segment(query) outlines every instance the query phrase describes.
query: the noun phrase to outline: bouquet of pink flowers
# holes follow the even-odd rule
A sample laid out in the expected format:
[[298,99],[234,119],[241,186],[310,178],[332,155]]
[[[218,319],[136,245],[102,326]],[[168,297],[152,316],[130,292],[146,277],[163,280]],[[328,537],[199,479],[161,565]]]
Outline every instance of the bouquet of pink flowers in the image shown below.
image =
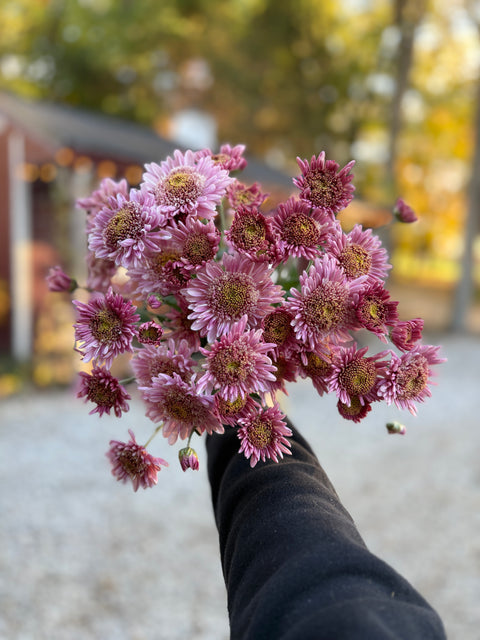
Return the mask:
[[[298,192],[268,212],[261,209],[267,197],[260,184],[245,185],[236,177],[246,165],[243,146],[223,145],[217,155],[208,150],[176,152],[161,163],[146,164],[141,184],[130,190],[125,180],[105,179],[92,195],[77,202],[86,211],[88,244],[86,289],[92,294],[88,302],[74,301],[77,315],[75,329],[76,350],[85,362],[91,362],[91,372],[81,372],[78,395],[96,406],[90,413],[121,415],[129,409],[126,383],[135,381],[149,417],[157,425],[146,445],[138,444],[132,431],[128,442],[111,441],[108,453],[113,473],[119,480],[132,481],[135,490],[155,484],[164,459],[153,457],[146,449],[154,435],[160,431],[172,446],[178,439],[187,441],[178,453],[182,470],[199,468],[198,457],[191,445],[193,435],[223,433],[225,428],[236,428],[240,450],[253,466],[269,458],[276,462],[289,452],[289,430],[276,396],[299,377],[310,378],[319,395],[335,393],[339,412],[346,420],[360,421],[371,409],[373,403],[383,401],[416,414],[416,403],[430,396],[431,366],[442,362],[437,346],[421,345],[423,320],[399,321],[396,301],[392,301],[384,283],[391,265],[378,237],[358,224],[346,234],[335,216],[353,200],[352,161],[343,168],[322,153],[309,161],[297,159],[301,174],[292,180]],[[360,347],[353,336],[363,328],[395,348],[368,355],[368,347]],[[47,276],[51,290],[73,292],[79,285],[57,266]],[[115,357],[130,351],[133,378],[120,382],[110,371]],[[415,221],[415,213],[399,198],[393,211],[402,222]],[[390,432],[404,433],[404,426],[394,422],[386,425]]]

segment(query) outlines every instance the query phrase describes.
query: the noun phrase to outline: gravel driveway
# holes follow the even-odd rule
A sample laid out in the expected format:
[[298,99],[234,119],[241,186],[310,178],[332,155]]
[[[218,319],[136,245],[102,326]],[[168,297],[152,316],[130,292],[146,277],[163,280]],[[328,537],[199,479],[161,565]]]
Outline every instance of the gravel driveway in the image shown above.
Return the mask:
[[[112,479],[104,453],[111,438],[127,440],[127,429],[133,427],[141,441],[152,431],[141,404],[136,401],[124,419],[89,417],[87,407],[69,391],[16,396],[2,401],[0,435],[0,638],[7,640],[204,640],[228,639],[225,591],[218,556],[216,531],[212,515],[203,446],[197,448],[202,462],[200,473],[182,472],[176,460],[176,448],[171,448],[159,437],[151,447],[152,453],[170,460],[171,468],[162,470],[157,487],[136,493]],[[390,563],[417,587],[442,616],[450,640],[478,640],[480,624],[480,421],[478,417],[480,338],[432,336],[431,343],[442,343],[448,362],[440,368],[432,399],[420,408],[417,419],[403,412],[400,417],[408,429],[406,437],[388,435],[383,424],[401,414],[380,404],[359,426],[338,418],[333,397],[319,398],[308,382],[292,385],[284,408],[309,440],[372,551]]]

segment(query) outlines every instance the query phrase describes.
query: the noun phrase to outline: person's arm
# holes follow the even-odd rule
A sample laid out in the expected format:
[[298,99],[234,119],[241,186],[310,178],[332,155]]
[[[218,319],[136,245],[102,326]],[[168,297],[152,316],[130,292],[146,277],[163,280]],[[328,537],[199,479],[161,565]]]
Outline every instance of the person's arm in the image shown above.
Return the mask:
[[238,454],[240,442],[233,428],[226,428],[225,434],[209,436],[207,440],[208,468],[214,511],[219,534],[222,567],[226,583],[232,640],[310,640],[399,640],[436,640],[446,638],[442,623],[436,613],[411,585],[388,565],[368,551],[350,516],[341,504],[335,490],[306,441],[289,422],[292,432],[292,454],[279,462],[260,462],[252,469],[243,454]]

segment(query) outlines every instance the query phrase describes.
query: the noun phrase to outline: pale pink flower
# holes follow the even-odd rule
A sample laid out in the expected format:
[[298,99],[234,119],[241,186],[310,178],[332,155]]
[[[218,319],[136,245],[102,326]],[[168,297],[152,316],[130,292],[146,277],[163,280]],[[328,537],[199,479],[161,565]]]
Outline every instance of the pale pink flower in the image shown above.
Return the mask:
[[380,281],[384,281],[391,266],[388,262],[388,255],[379,238],[373,234],[371,229],[364,229],[357,223],[347,235],[338,226],[338,231],[328,236],[327,250],[329,254],[335,258],[338,264],[342,269],[347,279],[351,280],[362,276],[366,276],[365,286]]
[[198,456],[195,450],[191,447],[187,447],[180,450],[178,454],[181,467],[184,472],[188,469],[197,470],[199,469],[199,461]]
[[127,196],[129,190],[127,181],[123,179],[117,182],[110,178],[106,178],[101,181],[99,189],[92,192],[89,197],[77,199],[76,203],[77,207],[86,210],[87,214],[87,234],[94,224],[97,213],[103,208],[108,205],[108,201],[112,196],[115,197],[120,194]]
[[133,431],[129,429],[130,441],[124,442],[113,440],[110,441],[110,449],[106,454],[110,461],[112,466],[112,474],[120,481],[126,483],[129,479],[132,483],[135,492],[140,487],[145,489],[158,483],[158,473],[161,469],[161,465],[168,466],[168,462],[161,458],[157,458],[148,453],[145,447],[137,443]]
[[260,184],[255,182],[253,185],[247,186],[235,179],[226,189],[226,195],[229,203],[233,210],[237,210],[239,207],[244,206],[248,208],[253,207],[260,207],[269,196],[269,194],[263,192]]
[[273,227],[279,238],[279,250],[286,258],[290,256],[297,257],[303,257],[309,260],[314,259],[319,256],[326,239],[332,228],[332,221],[322,209],[312,209],[311,205],[292,196],[285,203],[281,203],[274,212]]
[[399,356],[392,351],[390,363],[384,374],[384,379],[379,387],[378,392],[388,405],[394,403],[399,409],[407,409],[415,416],[417,411],[415,402],[422,402],[431,395],[428,385],[433,374],[431,366],[444,362],[445,358],[440,358],[438,354],[440,347],[429,345],[415,345],[413,349]]
[[77,321],[74,325],[75,331],[75,340],[81,342],[79,350],[84,361],[104,362],[106,367],[109,368],[115,357],[122,353],[132,351],[132,341],[136,334],[135,323],[139,321],[140,317],[136,312],[136,307],[128,300],[109,289],[105,295],[98,295],[85,304],[77,300],[73,301],[77,311]]
[[408,351],[412,349],[416,343],[421,340],[424,323],[423,319],[419,318],[416,318],[408,321],[397,321],[390,331],[390,339],[395,346],[402,351]]
[[80,383],[80,387],[76,397],[81,398],[85,398],[85,401],[90,401],[96,404],[96,408],[89,412],[91,414],[98,413],[100,417],[106,412],[109,416],[112,409],[117,417],[121,417],[122,413],[129,410],[128,401],[131,397],[117,379],[106,369],[102,367],[93,367],[91,374],[84,372],[79,372]]
[[387,366],[386,362],[382,360],[389,352],[381,352],[369,357],[365,356],[369,347],[358,348],[354,345],[346,348],[340,347],[334,348],[331,364],[331,372],[327,379],[329,391],[334,392],[343,404],[350,406],[353,400],[358,401],[361,405],[378,400],[378,388]]
[[308,272],[304,271],[300,278],[301,291],[292,288],[285,304],[286,309],[293,315],[292,323],[298,341],[306,345],[315,352],[326,339],[336,342],[340,342],[351,339],[347,331],[356,327],[357,322],[354,318],[354,297],[362,288],[363,278],[348,281],[336,262],[330,255],[326,254],[322,259],[316,259]]
[[355,163],[352,161],[342,168],[334,161],[325,159],[325,153],[323,150],[318,157],[312,156],[310,162],[297,158],[297,162],[302,173],[292,181],[300,190],[300,197],[315,207],[334,217],[349,204],[353,197],[353,192],[355,188],[351,183],[353,176],[350,172]]
[[208,395],[201,395],[193,375],[190,382],[186,382],[177,374],[173,372],[172,376],[160,374],[153,379],[151,386],[139,387],[147,407],[146,415],[154,422],[163,422],[162,433],[168,440],[170,444],[174,444],[179,436],[182,440],[188,437],[195,431],[200,434],[206,432],[211,435],[214,431],[222,434],[224,430],[215,412],[213,397]]
[[189,278],[183,273],[181,258],[182,248],[171,239],[159,241],[159,250],[155,251],[148,250],[144,253],[142,261],[138,266],[129,268],[127,274],[130,279],[130,284],[133,295],[141,297],[157,294],[162,296],[175,295],[187,284]]
[[214,154],[210,149],[203,149],[194,153],[197,159],[204,157],[210,157],[215,164],[228,171],[232,171],[243,170],[247,165],[247,161],[243,156],[245,149],[245,145],[240,144],[233,147],[229,144],[223,144],[220,148],[219,152]]
[[109,259],[125,267],[141,265],[145,250],[159,251],[159,240],[170,238],[170,232],[166,229],[161,229],[165,224],[165,218],[157,210],[153,196],[133,188],[128,195],[119,194],[115,197],[110,197],[107,206],[101,209],[97,214],[92,228],[89,234],[89,249],[94,252],[97,258]]
[[402,198],[398,198],[394,206],[393,212],[397,220],[404,223],[412,223],[418,220],[418,218],[412,208],[408,205],[405,202]]
[[247,328],[254,328],[258,326],[265,315],[272,310],[272,305],[283,301],[282,288],[271,281],[271,270],[262,262],[254,262],[246,256],[234,255],[224,253],[220,262],[211,262],[206,264],[183,292],[192,312],[189,317],[192,321],[192,329],[199,332],[201,336],[206,336],[209,343],[230,331],[234,323],[240,320],[243,316],[247,316]]
[[216,228],[213,222],[209,221],[205,223],[200,220],[193,218],[187,218],[186,223],[180,222],[170,228],[172,241],[179,249],[180,254],[179,259],[182,268],[187,275],[198,270],[207,262],[214,259],[218,250],[220,239],[220,233]]
[[380,281],[375,283],[362,291],[356,304],[356,317],[362,327],[373,333],[382,341],[386,343],[387,339],[388,327],[394,326],[398,320],[397,301],[391,301],[389,293]]
[[215,390],[224,398],[231,401],[255,392],[262,394],[268,390],[268,381],[275,380],[274,372],[275,367],[267,353],[276,345],[263,342],[261,330],[247,330],[247,319],[245,315],[241,320],[232,326],[230,331],[207,349],[200,348],[201,353],[207,358],[203,366],[206,372],[200,379],[198,385],[199,391],[206,391],[211,394]]
[[280,409],[277,403],[272,407],[268,407],[251,413],[246,417],[239,420],[239,427],[237,433],[241,443],[239,452],[244,454],[249,461],[252,468],[261,460],[271,459],[275,462],[285,454],[291,455],[289,436],[293,435],[291,430],[284,422],[285,416]]
[[142,189],[152,193],[161,212],[170,218],[184,214],[189,214],[200,218],[213,219],[216,214],[216,208],[225,194],[226,187],[232,182],[228,172],[216,165],[210,157],[202,157],[197,159],[195,153],[189,150],[184,155],[177,149],[172,157],[169,157],[159,165],[155,163],[147,164],[143,179]]
[[190,379],[194,370],[195,362],[191,357],[191,348],[185,340],[174,341],[171,337],[166,342],[159,345],[146,345],[140,349],[136,349],[130,363],[138,383],[141,386],[151,386],[153,378],[161,374],[173,375],[175,373],[179,375],[182,379],[186,381]]
[[57,266],[50,268],[49,273],[46,278],[49,291],[56,292],[72,292],[78,287],[77,282],[65,273],[60,266]]

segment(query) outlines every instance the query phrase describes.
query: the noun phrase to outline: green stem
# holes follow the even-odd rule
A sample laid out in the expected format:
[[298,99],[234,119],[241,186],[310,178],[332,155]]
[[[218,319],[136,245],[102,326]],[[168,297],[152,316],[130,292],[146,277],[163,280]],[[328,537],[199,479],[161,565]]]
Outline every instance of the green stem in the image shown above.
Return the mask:
[[159,425],[158,425],[150,437],[145,444],[144,447],[145,448],[148,446],[157,434],[163,427],[163,424]]

